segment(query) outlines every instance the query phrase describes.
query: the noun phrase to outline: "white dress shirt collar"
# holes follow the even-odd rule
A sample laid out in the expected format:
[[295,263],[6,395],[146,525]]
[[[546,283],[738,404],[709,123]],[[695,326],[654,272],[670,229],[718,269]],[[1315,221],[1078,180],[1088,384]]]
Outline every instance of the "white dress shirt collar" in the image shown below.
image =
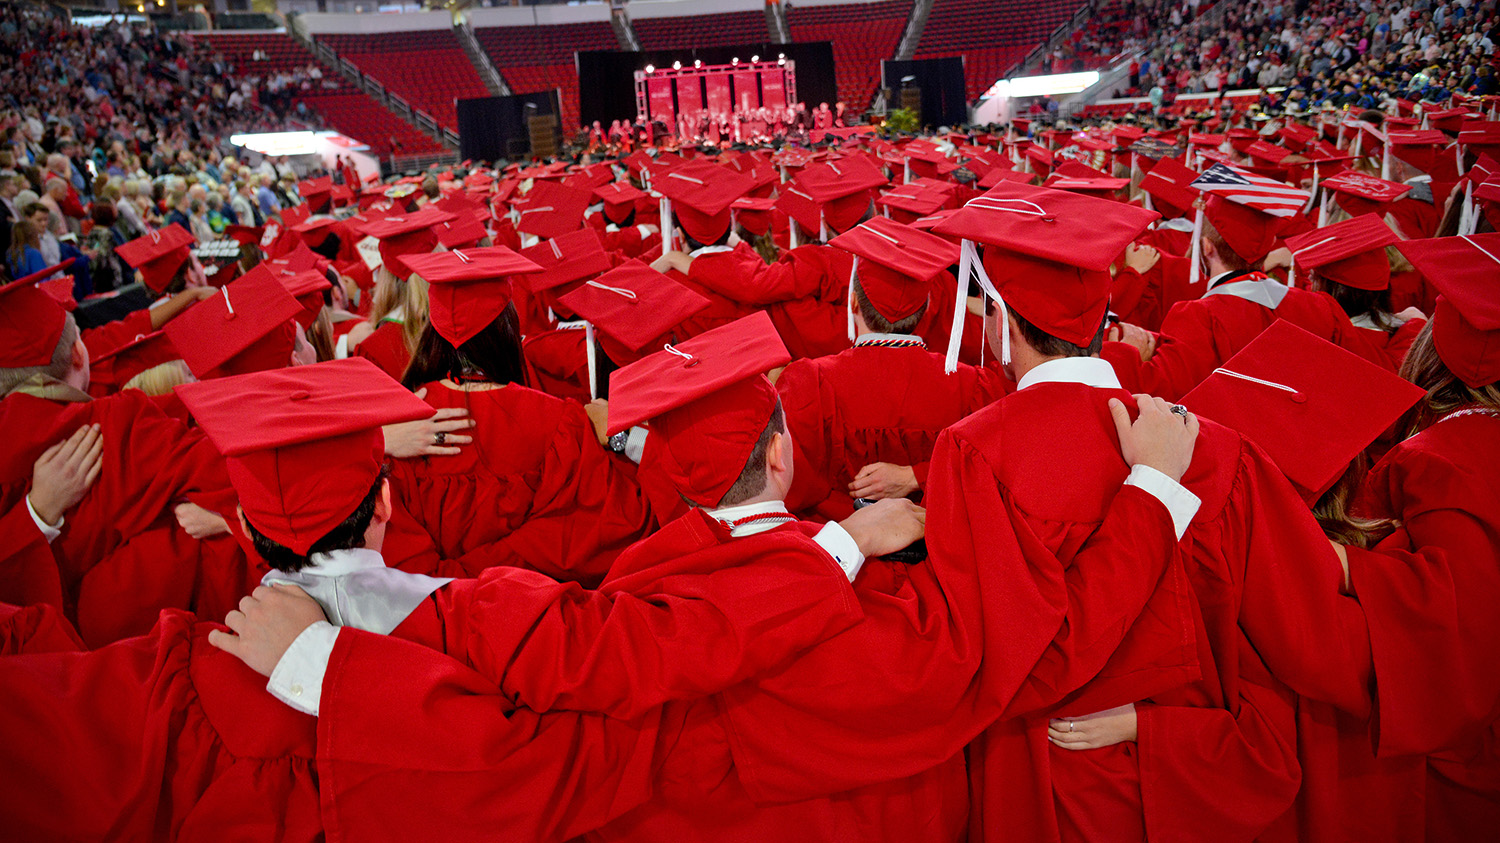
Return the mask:
[[[737,520],[760,515],[785,514],[790,515],[783,501],[770,501],[746,504],[705,511],[709,517],[727,525]],[[732,536],[737,537],[752,535],[769,530],[785,522],[772,518],[768,518],[730,528]]]
[[1097,388],[1112,389],[1122,388],[1110,363],[1099,358],[1089,357],[1064,357],[1045,361],[1027,372],[1017,383],[1017,391],[1032,385],[1051,382],[1076,383]]

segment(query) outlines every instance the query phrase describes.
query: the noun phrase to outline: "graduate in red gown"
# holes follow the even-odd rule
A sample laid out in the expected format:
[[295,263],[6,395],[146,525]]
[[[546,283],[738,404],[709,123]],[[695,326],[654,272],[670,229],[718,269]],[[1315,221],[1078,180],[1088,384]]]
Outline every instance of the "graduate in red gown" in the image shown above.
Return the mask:
[[0,433],[10,445],[0,460],[0,511],[19,518],[41,454],[86,426],[99,427],[103,458],[98,478],[60,523],[36,520],[56,564],[50,577],[34,563],[8,583],[20,589],[3,597],[13,603],[55,602],[93,646],[149,630],[159,609],[174,607],[214,612],[228,610],[258,575],[231,539],[221,533],[201,542],[180,527],[176,511],[186,501],[206,513],[222,511],[232,498],[221,457],[201,434],[163,413],[147,396],[133,389],[98,400],[88,397],[89,355],[72,318],[47,294],[30,284],[0,288],[0,310],[5,319],[0,370],[5,397],[0,402]]
[[[698,699],[699,684],[666,689],[655,679],[660,667],[635,657],[607,675],[587,666],[602,665],[587,646],[578,662],[569,617],[549,617],[530,633],[541,647],[500,678],[504,691],[534,707],[559,706],[629,715],[654,700],[676,699],[687,730],[665,760],[652,801],[599,832],[599,839],[793,839],[815,827],[826,837],[950,841],[961,834],[965,816],[963,744],[1011,698],[1052,699],[1087,680],[1088,660],[1069,657],[1121,629],[1139,613],[1170,558],[1174,535],[1168,510],[1150,494],[1127,495],[1079,557],[1099,586],[1072,632],[1047,645],[1058,633],[1058,606],[1039,607],[1029,594],[1005,596],[1031,573],[1008,564],[976,569],[965,557],[916,565],[864,558],[865,553],[888,553],[921,533],[899,525],[919,512],[907,501],[883,501],[835,525],[798,524],[780,501],[792,479],[791,449],[781,428],[775,390],[756,372],[786,361],[763,314],[681,343],[616,373],[612,429],[654,416],[647,448],[660,448],[659,462],[682,496],[708,502],[621,556],[603,590],[748,554],[779,560],[778,548],[802,548],[807,564],[838,565],[853,579],[865,621],[792,662],[715,697]],[[450,681],[434,666],[423,669],[416,697],[429,703],[420,711],[391,712],[364,690],[375,675],[391,675],[371,650],[357,668],[341,659],[336,641],[331,662],[300,684],[320,683],[325,700],[320,717],[419,716],[424,722],[442,718]],[[1051,653],[1036,685],[1017,690],[1016,664],[1031,664],[1043,652]],[[1015,648],[1018,658],[981,663],[977,635],[989,646]],[[442,761],[411,756],[404,758],[417,776]],[[273,660],[277,670],[299,659],[300,643]],[[1178,615],[1169,601],[1152,614],[1165,624]],[[1003,615],[1004,623],[981,623],[986,606]],[[327,703],[331,688],[341,688],[337,713]],[[557,671],[558,661],[585,669]]]
[[1307,270],[1311,276],[1311,290],[1330,294],[1340,305],[1356,327],[1366,329],[1366,335],[1384,354],[1392,371],[1398,370],[1407,350],[1426,322],[1419,310],[1407,309],[1398,314],[1391,311],[1391,268],[1385,250],[1400,240],[1379,217],[1373,214],[1365,214],[1288,239],[1287,246],[1296,268]]
[[429,283],[430,320],[404,384],[422,391],[434,408],[465,408],[475,425],[467,434],[475,439],[458,454],[395,462],[392,486],[408,512],[427,529],[445,561],[442,572],[473,576],[486,567],[509,565],[539,570],[559,579],[597,584],[620,550],[644,535],[651,522],[629,463],[617,459],[597,443],[593,425],[579,404],[527,388],[515,307],[510,299],[512,277],[536,272],[541,268],[504,247],[488,247],[407,257],[408,267]]
[[[1238,434],[1204,421],[1189,464],[1175,463],[1164,478],[1137,465],[1127,476],[1183,502],[1173,509],[1181,565],[1166,572],[1188,617],[1186,629],[1168,625],[1149,607],[1116,642],[1074,657],[1073,671],[1098,660],[1085,685],[1065,699],[1029,709],[1015,705],[970,746],[970,840],[1253,839],[1291,809],[1298,787],[1293,691],[1359,711],[1368,707],[1368,649],[1358,648],[1362,621],[1354,601],[1340,595],[1341,563],[1299,497],[1271,462]],[[1114,204],[1112,213],[1096,211],[1100,200],[1038,188],[989,193],[937,228],[984,245],[981,280],[992,300],[989,341],[1018,380],[1016,392],[959,422],[941,436],[932,459],[928,493],[931,553],[969,558],[982,568],[1015,553],[1037,565],[1076,566],[1075,548],[1095,533],[1104,515],[1120,503],[1127,468],[1115,451],[1115,430],[1122,430],[1127,398],[1108,363],[1094,358],[1103,335],[1110,263],[1155,215]],[[1079,722],[1116,721],[1126,736],[1120,743],[1079,753],[1065,746]],[[1142,398],[1141,420],[1161,414],[1192,430],[1199,424],[1189,411]]]
[[1500,234],[1404,241],[1398,247],[1441,292],[1432,319],[1410,348],[1402,375],[1428,392],[1415,415],[1415,434],[1391,449],[1370,472],[1360,514],[1398,522],[1400,530],[1372,551],[1349,550],[1352,589],[1368,615],[1380,711],[1373,735],[1381,758],[1426,756],[1425,820],[1427,841],[1483,840],[1500,824],[1500,753],[1496,752],[1500,689],[1492,666],[1500,633],[1492,607],[1500,588],[1500,490],[1495,479],[1500,461],[1500,356],[1500,312],[1496,308],[1500,263]]
[[[1330,540],[1350,547],[1346,554],[1373,547],[1392,532],[1392,522],[1355,516],[1351,509],[1370,465],[1363,452],[1423,396],[1423,391],[1400,377],[1282,321],[1272,326],[1183,399],[1185,405],[1247,436],[1267,453],[1300,493]],[[1419,756],[1377,758],[1371,739],[1371,719],[1346,713],[1324,702],[1301,697],[1297,701],[1297,758],[1301,772],[1295,829],[1300,839],[1322,841],[1402,841],[1422,838],[1425,764]],[[1437,579],[1423,586],[1429,600],[1452,599],[1447,581]],[[1287,816],[1265,837],[1291,837],[1293,826]],[[1092,724],[1080,724],[1080,739],[1087,741]],[[1385,544],[1383,553],[1398,553]]]
[[1122,384],[1128,389],[1174,400],[1179,398],[1277,319],[1283,319],[1378,363],[1386,361],[1385,353],[1354,327],[1332,296],[1284,286],[1256,268],[1274,245],[1278,219],[1216,195],[1210,195],[1203,206],[1202,254],[1207,268],[1207,290],[1201,298],[1175,304],[1163,319],[1160,338],[1148,361],[1143,361],[1137,349],[1122,343],[1107,343],[1102,354],[1116,369]]
[[824,518],[835,521],[853,512],[853,498],[908,497],[921,491],[932,447],[941,430],[1007,392],[1005,380],[995,372],[961,364],[953,375],[944,374],[942,353],[928,350],[922,339],[911,334],[932,310],[932,277],[948,279],[947,268],[958,261],[958,248],[941,238],[882,218],[874,218],[833,239],[831,246],[852,253],[858,262],[851,297],[854,347],[836,355],[793,361],[777,380],[797,458],[798,473],[787,504],[799,512],[815,510]]
[[[467,699],[453,699],[469,716],[437,723],[316,720],[306,715],[337,705],[333,690],[289,684],[273,673],[269,687],[291,706],[264,692],[265,678],[245,666],[258,639],[240,638],[182,612],[166,612],[153,633],[84,654],[48,614],[0,606],[0,653],[0,677],[8,702],[0,722],[0,768],[14,773],[0,803],[7,831],[39,839],[209,839],[231,828],[274,839],[402,839],[434,833],[449,839],[478,839],[500,833],[530,840],[565,839],[600,824],[646,798],[655,756],[678,730],[657,709],[624,720],[559,713],[539,716],[498,699],[496,689],[464,664],[504,668],[506,635],[519,639],[547,612],[569,612],[600,625],[669,626],[683,631],[683,647],[713,657],[714,671],[680,675],[671,641],[663,642],[663,685],[700,683],[715,690],[859,620],[844,572],[835,566],[803,571],[775,561],[784,589],[751,602],[736,596],[747,581],[728,564],[714,568],[715,580],[664,572],[656,581],[701,598],[695,601],[635,600],[588,592],[519,570],[484,583],[447,581],[385,569],[379,555],[390,509],[378,424],[419,419],[432,411],[365,361],[350,360],[191,386],[183,398],[226,454],[243,504],[239,518],[275,572],[227,618],[231,630],[248,629],[264,604],[287,603],[323,622],[309,636],[332,633],[357,651],[362,638],[390,644],[396,670],[403,654],[445,652]],[[412,788],[384,771],[403,762],[401,748],[374,755],[330,736],[335,724],[374,736],[399,735],[409,748],[442,746],[443,786],[422,797],[426,808],[392,816],[361,809]],[[441,619],[472,618],[496,632],[484,650],[469,651],[469,627]],[[418,698],[392,687],[382,696],[397,713]],[[108,715],[98,711],[100,698],[112,701]]]
[[381,263],[368,324],[351,330],[348,341],[351,355],[369,358],[395,379],[400,380],[409,362],[415,342],[427,320],[427,299],[425,289],[410,280],[411,274],[402,260],[404,255],[431,253],[439,244],[433,226],[455,219],[454,215],[435,207],[428,207],[420,211],[384,217],[366,225],[361,233],[379,239]]

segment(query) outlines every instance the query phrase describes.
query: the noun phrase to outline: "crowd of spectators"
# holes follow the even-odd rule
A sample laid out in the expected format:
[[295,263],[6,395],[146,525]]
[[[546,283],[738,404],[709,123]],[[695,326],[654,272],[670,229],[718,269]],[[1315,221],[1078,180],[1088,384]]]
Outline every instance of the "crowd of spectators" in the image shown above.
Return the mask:
[[0,249],[6,274],[15,279],[70,259],[76,296],[109,290],[129,272],[113,256],[114,247],[163,224],[179,223],[203,243],[219,238],[229,225],[259,226],[297,198],[293,186],[298,176],[285,160],[263,160],[253,168],[235,159],[227,140],[232,133],[297,129],[291,118],[294,95],[303,85],[319,84],[320,73],[239,76],[222,56],[184,36],[119,22],[99,27],[75,26],[41,6],[9,4],[0,7],[0,219]]
[[1128,96],[1149,96],[1156,106],[1180,94],[1285,87],[1277,102],[1292,111],[1326,107],[1384,108],[1397,99],[1443,103],[1454,93],[1484,95],[1500,92],[1495,75],[1495,43],[1500,40],[1494,0],[1422,0],[1385,4],[1368,0],[1259,0],[1213,5],[1189,0],[1114,0],[1097,9],[1090,22],[1054,53],[1050,65],[1058,70],[1097,68],[1116,59],[1130,59],[1128,86],[1121,93]]

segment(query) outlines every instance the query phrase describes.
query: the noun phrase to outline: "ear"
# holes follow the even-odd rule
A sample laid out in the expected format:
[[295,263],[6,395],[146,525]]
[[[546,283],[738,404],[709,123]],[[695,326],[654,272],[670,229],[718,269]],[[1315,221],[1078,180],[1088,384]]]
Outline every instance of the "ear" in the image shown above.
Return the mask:
[[250,528],[242,507],[237,504],[235,508],[237,520],[241,528],[242,535],[250,536]]
[[778,432],[773,434],[767,449],[767,465],[770,473],[784,473],[790,465],[790,458],[789,437],[783,432]]
[[75,342],[72,347],[70,363],[72,369],[77,370],[82,370],[88,367],[89,361],[89,354],[86,346],[80,336]]
[[384,523],[389,521],[392,512],[391,493],[389,480],[383,480],[381,486],[381,492],[375,504],[372,521],[376,523]]

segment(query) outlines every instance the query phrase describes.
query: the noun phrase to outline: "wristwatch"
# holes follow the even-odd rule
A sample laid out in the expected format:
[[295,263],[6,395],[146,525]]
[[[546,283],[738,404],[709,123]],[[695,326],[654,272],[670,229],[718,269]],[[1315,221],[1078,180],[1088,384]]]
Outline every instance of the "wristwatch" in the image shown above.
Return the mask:
[[629,435],[629,431],[622,431],[608,437],[606,444],[609,449],[615,453],[624,454]]

